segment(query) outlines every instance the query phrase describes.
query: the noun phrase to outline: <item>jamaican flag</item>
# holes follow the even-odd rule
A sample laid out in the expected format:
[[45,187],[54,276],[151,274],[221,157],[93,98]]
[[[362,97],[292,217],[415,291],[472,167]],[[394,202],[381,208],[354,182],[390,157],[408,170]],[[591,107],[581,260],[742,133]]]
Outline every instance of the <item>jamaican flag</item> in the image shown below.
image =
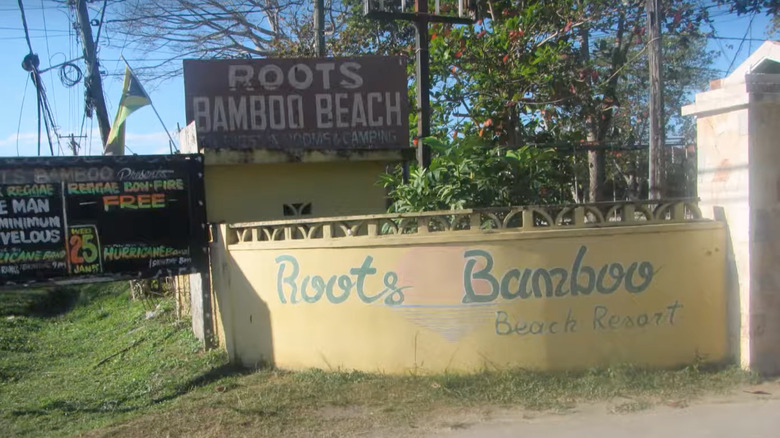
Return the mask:
[[144,106],[151,104],[151,100],[137,79],[132,73],[130,69],[126,66],[123,88],[123,92],[115,119],[108,136],[107,143],[104,153],[106,155],[124,155],[125,143],[125,134],[124,123],[126,118],[134,111]]

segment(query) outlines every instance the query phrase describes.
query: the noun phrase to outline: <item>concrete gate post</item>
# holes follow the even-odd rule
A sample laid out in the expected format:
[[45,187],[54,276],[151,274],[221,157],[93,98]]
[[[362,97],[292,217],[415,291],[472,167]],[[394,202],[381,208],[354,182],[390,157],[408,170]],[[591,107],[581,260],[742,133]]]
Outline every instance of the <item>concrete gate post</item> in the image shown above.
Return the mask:
[[695,103],[683,108],[683,115],[697,116],[698,193],[703,216],[725,222],[728,228],[730,246],[728,256],[730,319],[730,343],[733,356],[745,367],[769,375],[780,374],[780,43],[768,42],[763,45],[729,76],[711,83],[710,90],[696,95]]

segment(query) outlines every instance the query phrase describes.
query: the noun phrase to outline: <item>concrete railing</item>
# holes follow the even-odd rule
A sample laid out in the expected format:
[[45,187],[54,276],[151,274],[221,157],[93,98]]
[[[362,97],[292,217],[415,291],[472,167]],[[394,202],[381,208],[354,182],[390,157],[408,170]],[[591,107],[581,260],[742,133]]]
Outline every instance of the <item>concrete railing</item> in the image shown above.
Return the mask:
[[299,240],[416,235],[441,232],[486,232],[506,230],[519,231],[535,231],[580,228],[599,228],[609,226],[633,226],[651,224],[702,221],[701,213],[695,200],[620,202],[548,206],[523,206],[503,208],[453,210],[415,213],[370,215],[270,221],[229,224],[227,232],[227,244],[232,245],[254,242],[269,242]]

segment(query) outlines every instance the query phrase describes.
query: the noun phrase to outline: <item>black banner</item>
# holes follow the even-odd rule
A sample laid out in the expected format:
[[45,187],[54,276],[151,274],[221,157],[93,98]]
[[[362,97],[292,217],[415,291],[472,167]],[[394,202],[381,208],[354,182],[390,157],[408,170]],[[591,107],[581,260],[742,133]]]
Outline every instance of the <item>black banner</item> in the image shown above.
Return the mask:
[[202,155],[173,155],[161,156],[11,158],[0,158],[0,285],[28,284],[54,281],[159,277],[205,271],[208,265]]

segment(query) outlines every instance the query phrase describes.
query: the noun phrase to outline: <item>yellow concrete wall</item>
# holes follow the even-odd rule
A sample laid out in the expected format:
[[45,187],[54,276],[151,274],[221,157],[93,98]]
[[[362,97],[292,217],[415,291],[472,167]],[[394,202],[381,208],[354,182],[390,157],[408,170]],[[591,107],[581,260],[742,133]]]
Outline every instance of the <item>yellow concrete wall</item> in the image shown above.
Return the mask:
[[[225,345],[232,359],[248,367],[270,362],[282,368],[353,369],[385,373],[465,371],[510,367],[542,369],[571,369],[625,363],[664,367],[702,360],[718,362],[727,358],[724,228],[716,222],[615,227],[606,229],[479,233],[432,233],[425,236],[304,240],[231,245],[228,252],[215,253],[214,287],[225,332]],[[527,287],[522,288],[516,274],[529,273]]]
[[384,171],[385,163],[372,161],[342,161],[338,162],[211,165],[205,168],[205,183],[208,221],[213,222],[239,222],[283,219],[283,204],[312,202],[312,217],[380,213],[386,211],[384,188],[376,185],[380,174]]

